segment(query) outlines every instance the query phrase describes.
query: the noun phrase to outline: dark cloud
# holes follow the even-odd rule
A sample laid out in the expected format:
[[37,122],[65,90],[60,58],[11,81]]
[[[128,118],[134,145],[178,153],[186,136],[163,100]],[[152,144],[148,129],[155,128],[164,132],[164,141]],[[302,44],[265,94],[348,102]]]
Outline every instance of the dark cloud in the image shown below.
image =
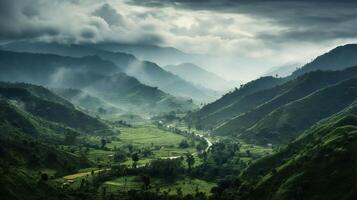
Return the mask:
[[58,35],[60,31],[59,31],[57,27],[53,26],[50,24],[34,23],[31,19],[39,15],[39,13],[35,5],[31,5],[29,2],[25,2],[17,0],[0,0],[0,41],[18,39],[26,39],[46,35],[51,36]]
[[165,40],[151,23],[141,24],[133,21],[127,22],[128,19],[121,14],[118,10],[107,3],[103,4],[101,0],[25,0],[0,0],[0,43],[18,40],[36,40],[53,41],[63,43],[98,42],[107,41],[115,41],[131,43],[160,44]]
[[102,18],[110,25],[124,26],[124,20],[121,14],[120,14],[113,8],[109,5],[110,4],[105,3],[92,13],[94,14],[94,15]]
[[80,32],[81,37],[82,37],[86,39],[91,39],[95,38],[96,34],[96,33],[93,29],[87,28],[83,28]]
[[149,0],[145,1],[135,0],[129,0],[128,3],[151,7],[175,7],[183,9],[196,10],[206,10],[214,12],[232,13],[245,14],[258,19],[271,20],[272,23],[286,27],[286,30],[280,32],[280,34],[265,32],[255,34],[260,40],[268,39],[277,42],[281,42],[295,40],[318,41],[336,39],[357,38],[357,1],[353,0],[222,0],[220,1],[212,0]]

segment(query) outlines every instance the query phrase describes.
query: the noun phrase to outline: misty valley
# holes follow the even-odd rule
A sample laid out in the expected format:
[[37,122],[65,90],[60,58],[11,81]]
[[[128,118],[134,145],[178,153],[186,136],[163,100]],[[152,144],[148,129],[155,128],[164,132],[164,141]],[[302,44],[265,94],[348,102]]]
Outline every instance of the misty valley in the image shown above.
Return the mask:
[[[324,3],[317,1],[230,1],[139,1],[135,0],[81,1],[4,0],[0,5],[0,199],[7,200],[252,200],[357,200],[357,43],[357,30],[349,30],[355,25],[339,15],[342,11],[353,17],[356,4],[352,1],[341,4],[334,0]],[[306,15],[297,15],[300,8]]]

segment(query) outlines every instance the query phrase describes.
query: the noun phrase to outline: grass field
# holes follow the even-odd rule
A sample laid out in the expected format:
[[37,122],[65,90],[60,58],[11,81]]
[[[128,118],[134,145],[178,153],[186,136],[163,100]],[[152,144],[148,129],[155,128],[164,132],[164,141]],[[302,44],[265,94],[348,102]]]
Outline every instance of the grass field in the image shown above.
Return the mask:
[[68,175],[63,177],[65,180],[74,180],[76,179],[85,177],[91,175],[93,169],[93,173],[96,174],[102,171],[104,171],[107,169],[94,169],[90,168],[90,170],[82,170],[75,174]]
[[[156,150],[153,150],[154,155],[149,157],[152,159],[155,158],[178,156],[184,155],[187,151],[192,153],[196,151],[194,147],[182,149],[178,147],[180,142],[186,138],[184,136],[159,129],[152,125],[144,125],[146,126],[141,126],[130,128],[125,127],[120,129],[121,133],[118,137],[119,140],[115,141],[107,145],[110,149],[114,149],[114,147],[121,147],[130,144],[138,148],[152,148]],[[145,160],[150,160],[149,158]]]
[[120,141],[115,141],[107,146],[113,148],[115,145],[118,146],[130,144],[143,147],[150,147],[152,144],[156,146],[177,146],[180,141],[186,138],[183,136],[159,129],[152,125],[148,125],[144,126],[140,126],[131,128],[120,128],[121,133],[119,137]]
[[[96,163],[100,164],[104,164],[110,162],[111,158],[115,152],[114,150],[117,148],[124,148],[131,144],[136,149],[150,149],[153,154],[147,157],[141,157],[138,163],[140,165],[144,165],[154,159],[181,156],[188,152],[193,153],[197,151],[194,146],[187,148],[179,148],[179,144],[182,140],[187,139],[184,136],[160,129],[153,125],[149,124],[144,125],[138,125],[134,127],[123,127],[117,128],[120,130],[120,134],[113,136],[110,143],[106,144],[107,150],[96,149],[92,149],[88,152],[88,156],[90,160]],[[90,137],[87,139],[100,145],[100,137]],[[132,162],[130,158],[124,163],[131,167]]]
[[[193,179],[182,177],[177,181],[170,183],[164,182],[160,179],[152,178],[149,190],[154,191],[166,192],[170,194],[177,194],[177,190],[180,188],[182,191],[183,195],[190,194],[194,194],[197,190],[204,193],[209,194],[212,188],[217,184],[198,179]],[[118,178],[108,181],[103,184],[108,190],[113,192],[118,191],[128,191],[132,189],[142,189],[143,184],[138,176],[128,176],[126,177],[122,177]]]

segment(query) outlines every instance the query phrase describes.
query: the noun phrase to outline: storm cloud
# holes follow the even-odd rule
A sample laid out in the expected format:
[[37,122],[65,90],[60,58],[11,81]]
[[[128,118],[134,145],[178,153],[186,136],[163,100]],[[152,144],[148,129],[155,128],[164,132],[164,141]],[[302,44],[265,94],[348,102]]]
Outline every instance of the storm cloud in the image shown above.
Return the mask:
[[350,0],[226,0],[145,0],[50,0],[0,0],[0,42],[5,42],[21,40],[29,40],[52,41],[64,43],[81,43],[114,42],[171,46],[189,53],[195,53],[207,55],[207,59],[198,64],[229,79],[240,80],[251,80],[272,66],[295,62],[304,63],[318,55],[340,45],[357,41],[357,2]]
[[127,3],[150,7],[176,7],[189,10],[202,11],[204,10],[214,12],[238,14],[243,14],[263,20],[269,20],[273,23],[285,27],[279,34],[259,33],[257,37],[261,36],[264,39],[276,39],[281,41],[282,39],[293,40],[299,40],[303,39],[310,40],[319,40],[339,38],[355,38],[357,35],[357,2],[354,0],[223,0],[219,1],[213,0],[151,0],[144,1],[136,0],[128,0]]
[[[51,1],[45,0],[29,0],[25,1],[19,0],[2,0],[0,3],[0,41],[31,40],[54,41],[64,43],[98,42],[105,41],[135,42],[156,43],[161,43],[161,37],[152,32],[146,31],[141,27],[132,25],[132,22],[127,23],[125,18],[114,8],[110,4],[97,0],[90,0],[86,1],[80,0],[55,0]],[[149,41],[145,40],[149,37]]]

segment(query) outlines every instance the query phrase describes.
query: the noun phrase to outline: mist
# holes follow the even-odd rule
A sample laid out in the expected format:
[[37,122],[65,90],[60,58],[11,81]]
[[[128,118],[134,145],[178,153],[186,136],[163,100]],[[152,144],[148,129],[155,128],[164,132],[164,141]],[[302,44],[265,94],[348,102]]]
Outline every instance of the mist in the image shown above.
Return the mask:
[[[127,1],[111,0],[104,3],[98,0],[82,1],[53,1],[49,2],[40,0],[22,1],[5,0],[1,2],[2,14],[0,25],[0,38],[2,43],[18,41],[37,41],[56,42],[68,44],[94,44],[108,42],[146,46],[150,48],[154,46],[171,47],[178,49],[171,53],[156,55],[147,51],[126,50],[142,59],[151,61],[163,66],[173,64],[177,65],[186,62],[192,62],[229,80],[246,82],[259,77],[262,73],[272,67],[285,65],[293,62],[304,63],[329,50],[336,46],[356,42],[355,28],[357,23],[355,19],[356,11],[352,9],[356,4],[352,1],[341,2],[332,0],[327,2],[318,1],[309,4],[304,1],[291,1],[281,4],[277,1],[268,2],[254,1],[252,3],[224,1],[217,3],[207,2],[202,6],[196,2],[177,1],[177,3],[156,0],[145,3],[133,0]],[[297,15],[294,10],[289,8],[295,6],[307,15]],[[344,15],[329,15],[329,9],[334,9],[336,14],[345,11]],[[279,11],[272,14],[271,10],[276,3]],[[282,20],[281,15],[285,15],[286,19],[291,19],[292,23]],[[321,34],[311,34],[319,30]],[[298,38],[306,38],[303,42]],[[219,8],[213,10],[214,5]],[[331,31],[329,27],[335,27]]]

